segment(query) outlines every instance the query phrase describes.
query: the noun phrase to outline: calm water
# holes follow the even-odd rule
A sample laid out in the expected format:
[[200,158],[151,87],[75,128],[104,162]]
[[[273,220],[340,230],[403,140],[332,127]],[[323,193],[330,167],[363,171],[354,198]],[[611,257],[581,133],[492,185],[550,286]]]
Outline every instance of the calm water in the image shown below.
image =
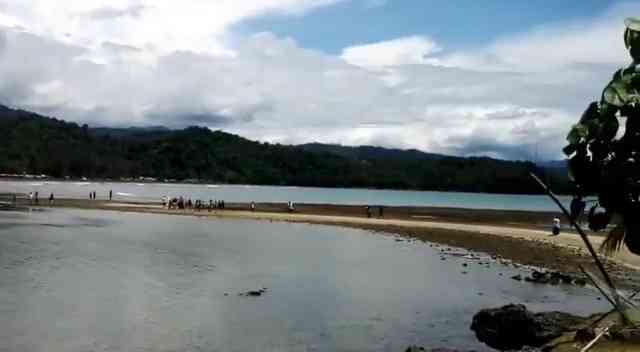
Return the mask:
[[[538,286],[508,279],[516,270],[497,265],[490,269],[473,264],[463,269],[461,257],[441,261],[436,249],[422,242],[396,242],[393,237],[372,234],[364,231],[326,226],[248,221],[74,210],[54,210],[35,212],[0,212],[0,351],[403,351],[410,343],[430,347],[487,348],[477,342],[469,328],[472,316],[478,309],[514,302],[528,302],[530,308],[538,310],[558,309],[585,314],[608,308],[591,290],[569,287]],[[239,297],[238,292],[267,286],[268,292],[262,297]]]
[[[96,191],[99,198],[107,198],[109,190],[113,190],[115,199],[125,200],[158,201],[164,196],[184,196],[196,199],[223,199],[227,202],[283,202],[292,201],[300,203],[359,205],[414,206],[432,206],[462,208],[513,210],[554,211],[559,210],[548,197],[540,195],[514,195],[454,192],[404,191],[381,190],[296,187],[229,185],[200,185],[153,183],[111,183],[0,181],[0,192],[16,192],[27,193],[39,190],[41,197],[47,196],[52,192],[59,197],[88,198],[89,192]],[[570,201],[569,197],[561,197],[567,205]]]

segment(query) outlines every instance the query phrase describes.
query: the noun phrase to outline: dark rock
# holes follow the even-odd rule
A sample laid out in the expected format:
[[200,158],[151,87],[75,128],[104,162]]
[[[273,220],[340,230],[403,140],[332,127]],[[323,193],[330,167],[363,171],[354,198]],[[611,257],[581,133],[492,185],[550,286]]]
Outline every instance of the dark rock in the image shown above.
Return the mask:
[[511,304],[500,308],[482,310],[474,316],[471,328],[475,333],[477,338],[482,342],[493,348],[501,350],[520,350],[525,346],[540,347],[565,332],[575,329],[576,326],[585,320],[567,313],[558,312],[534,313],[528,311],[524,305],[515,305]]
[[587,283],[585,279],[581,278],[577,278],[574,280],[574,284],[580,286],[585,286]]
[[466,263],[462,263],[463,268],[464,267],[467,267],[469,265]]
[[511,279],[518,281],[522,281],[522,277],[519,273],[518,275],[512,276]]
[[577,342],[583,343],[587,343],[592,340],[596,337],[596,333],[592,327],[586,327],[576,331],[576,333],[574,339]]
[[636,344],[640,342],[640,329],[630,327],[614,326],[610,331],[611,335],[614,340],[618,340]]
[[266,292],[266,288],[261,288],[263,289],[254,290],[250,290],[243,293],[240,293],[237,295],[242,296],[247,296],[256,297],[261,296]]
[[425,351],[424,347],[413,346],[409,346],[405,351],[406,352],[414,352]]

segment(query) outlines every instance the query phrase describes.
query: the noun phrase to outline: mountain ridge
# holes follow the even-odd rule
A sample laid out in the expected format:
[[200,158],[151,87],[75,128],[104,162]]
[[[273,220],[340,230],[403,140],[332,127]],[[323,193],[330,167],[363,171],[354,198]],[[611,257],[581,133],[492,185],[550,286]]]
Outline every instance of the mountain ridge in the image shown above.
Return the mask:
[[511,193],[539,193],[539,188],[529,180],[529,172],[545,175],[557,190],[566,190],[567,182],[561,172],[539,167],[530,162],[502,160],[482,157],[467,158],[428,153],[417,150],[406,150],[369,146],[354,147],[315,143],[294,146],[253,141],[237,135],[195,126],[175,130],[160,126],[123,128],[91,127],[44,116],[23,110],[16,110],[0,105],[0,126],[6,135],[4,142],[0,144],[0,173],[16,173],[45,174],[55,177],[84,177],[118,179],[122,178],[151,177],[158,179],[195,180],[206,182],[331,187],[347,187]]

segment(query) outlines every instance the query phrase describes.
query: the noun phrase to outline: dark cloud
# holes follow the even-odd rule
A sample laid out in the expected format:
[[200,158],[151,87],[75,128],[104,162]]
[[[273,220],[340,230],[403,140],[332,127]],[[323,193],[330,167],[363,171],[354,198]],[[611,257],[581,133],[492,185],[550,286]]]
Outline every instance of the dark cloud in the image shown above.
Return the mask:
[[136,18],[141,16],[143,12],[147,7],[143,5],[133,5],[128,7],[121,9],[110,7],[105,7],[93,10],[88,13],[89,17],[96,20],[107,20],[119,18],[124,17],[131,17]]

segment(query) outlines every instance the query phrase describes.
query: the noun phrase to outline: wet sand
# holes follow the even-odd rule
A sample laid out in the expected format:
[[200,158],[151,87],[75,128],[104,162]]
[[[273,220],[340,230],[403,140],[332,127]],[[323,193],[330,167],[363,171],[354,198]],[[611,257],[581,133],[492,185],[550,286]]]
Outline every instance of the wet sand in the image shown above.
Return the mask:
[[[373,207],[373,218],[367,218],[364,206],[349,206],[296,204],[295,213],[287,212],[286,204],[257,203],[255,212],[250,212],[248,204],[226,203],[226,210],[167,210],[158,203],[149,203],[94,200],[58,199],[53,206],[87,209],[100,209],[120,211],[206,217],[217,217],[310,223],[351,227],[392,234],[485,253],[510,261],[517,265],[526,265],[560,271],[579,275],[579,265],[595,269],[593,263],[577,233],[565,230],[559,236],[549,237],[551,220],[556,216],[562,218],[559,212],[539,212],[460,209],[428,207],[384,207],[384,218],[378,218],[378,209]],[[630,253],[625,249],[613,258],[605,258],[607,269],[622,288],[640,288],[640,257]],[[602,235],[592,234],[591,239],[596,248],[602,241]],[[41,207],[49,207],[46,201],[41,201]],[[18,204],[26,204],[23,199]]]

